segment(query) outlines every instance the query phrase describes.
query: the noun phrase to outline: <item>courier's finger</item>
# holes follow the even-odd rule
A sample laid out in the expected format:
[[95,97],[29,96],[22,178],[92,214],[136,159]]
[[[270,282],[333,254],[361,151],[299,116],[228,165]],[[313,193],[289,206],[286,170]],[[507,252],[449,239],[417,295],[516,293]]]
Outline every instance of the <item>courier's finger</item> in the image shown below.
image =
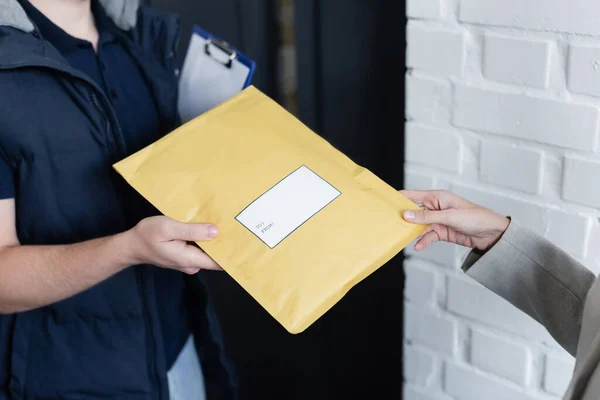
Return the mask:
[[406,221],[417,224],[439,224],[449,226],[453,226],[455,222],[455,215],[454,210],[446,210],[438,211],[425,209],[423,210],[408,210],[403,213],[403,216]]
[[205,241],[213,239],[218,236],[218,229],[215,225],[204,223],[205,224],[197,223],[184,223],[172,220],[170,220],[166,229],[169,240],[198,241]]
[[194,269],[195,268],[210,270],[220,270],[222,269],[216,262],[200,249],[194,246],[190,245],[186,245],[181,253],[182,260],[181,265],[182,268]]
[[198,268],[181,268],[180,271],[184,273],[189,275],[193,275],[199,272],[201,270]]

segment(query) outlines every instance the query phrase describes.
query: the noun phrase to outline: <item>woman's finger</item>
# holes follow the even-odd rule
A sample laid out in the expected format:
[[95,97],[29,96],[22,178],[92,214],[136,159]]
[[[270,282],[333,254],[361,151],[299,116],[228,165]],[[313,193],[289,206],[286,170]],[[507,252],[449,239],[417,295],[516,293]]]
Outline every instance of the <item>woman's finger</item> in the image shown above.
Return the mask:
[[413,191],[409,190],[403,190],[399,193],[415,203],[425,205],[427,208],[441,210],[455,208],[469,208],[475,205],[450,192],[443,190]]
[[398,192],[413,202],[418,204],[422,204],[425,200],[425,198],[429,195],[429,191],[416,191],[406,190],[402,190]]
[[414,247],[415,252],[416,251],[421,251],[425,249],[434,243],[440,241],[440,237],[436,231],[433,230],[428,233],[424,235],[421,239],[418,240]]
[[437,224],[449,226],[453,226],[455,223],[455,210],[443,210],[441,211],[424,209],[422,210],[410,210],[404,211],[403,216],[406,221],[417,224],[429,225],[433,224]]
[[417,238],[420,239],[427,234],[433,230],[433,226],[430,226]]

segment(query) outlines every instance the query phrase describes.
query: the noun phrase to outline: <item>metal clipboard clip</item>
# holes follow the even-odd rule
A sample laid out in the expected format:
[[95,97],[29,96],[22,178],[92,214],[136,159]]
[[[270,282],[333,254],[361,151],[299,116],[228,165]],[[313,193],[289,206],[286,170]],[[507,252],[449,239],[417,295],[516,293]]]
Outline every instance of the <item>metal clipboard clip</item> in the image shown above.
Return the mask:
[[[233,50],[226,42],[218,40],[214,38],[210,38],[206,40],[205,47],[205,53],[214,59],[228,68],[231,68],[233,62],[237,57],[237,51]],[[225,62],[224,60],[214,56],[211,52],[211,45],[217,48],[221,51],[228,55],[228,58]]]

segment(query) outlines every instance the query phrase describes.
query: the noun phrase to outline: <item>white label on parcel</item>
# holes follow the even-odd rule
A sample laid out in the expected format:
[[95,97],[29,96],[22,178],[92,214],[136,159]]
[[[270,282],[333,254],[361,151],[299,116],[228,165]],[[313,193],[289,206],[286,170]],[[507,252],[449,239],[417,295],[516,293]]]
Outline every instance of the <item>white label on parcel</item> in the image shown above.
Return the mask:
[[302,166],[286,177],[258,198],[239,214],[236,219],[268,246],[273,249],[288,236],[342,194],[326,181],[307,167]]

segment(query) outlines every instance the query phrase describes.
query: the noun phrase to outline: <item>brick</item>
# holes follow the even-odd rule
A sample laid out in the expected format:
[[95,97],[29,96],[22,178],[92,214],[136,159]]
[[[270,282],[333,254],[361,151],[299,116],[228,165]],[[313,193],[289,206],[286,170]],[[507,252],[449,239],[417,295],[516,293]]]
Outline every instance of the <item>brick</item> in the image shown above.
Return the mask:
[[406,119],[432,123],[438,125],[442,124],[447,125],[450,121],[450,109],[452,101],[451,94],[451,87],[449,83],[443,80],[429,79],[408,76],[406,80]]
[[433,189],[434,185],[434,178],[428,175],[418,173],[411,170],[409,166],[405,168],[404,184],[404,188],[410,190],[429,190]]
[[482,143],[480,166],[481,170],[480,177],[482,181],[512,188],[525,192],[536,194],[541,191],[543,165],[542,160],[542,152],[523,148],[515,144],[510,145],[502,143],[486,141]]
[[556,31],[583,34],[600,35],[600,30],[598,23],[598,15],[600,15],[600,3],[592,0],[578,0],[549,2],[545,0],[463,0],[460,5],[459,16],[460,21],[477,24],[514,27],[545,31]]
[[595,96],[600,96],[600,48],[588,46],[570,46],[568,70],[568,87],[571,92]]
[[548,229],[545,237],[566,251],[577,257],[586,257],[590,236],[591,226],[591,222],[589,218],[554,210],[549,212],[548,221]]
[[547,88],[550,74],[550,42],[543,41],[511,38],[489,34],[485,36],[484,45],[483,76],[488,79],[505,83],[541,88]]
[[600,176],[600,160],[590,160],[572,156],[566,156],[564,161],[565,165],[563,180],[562,195],[563,199],[571,202],[598,208],[600,208],[600,186],[594,182],[594,177]]
[[441,13],[441,9],[440,0],[408,0],[407,5],[407,16],[411,18],[432,19],[436,19],[440,17]]
[[407,30],[407,47],[406,62],[408,67],[441,74],[446,75],[454,75],[458,76],[462,75],[465,57],[464,47],[464,36],[462,32],[434,29],[415,25],[409,23]]
[[521,391],[501,382],[482,375],[472,370],[447,362],[445,370],[444,385],[445,391],[459,400],[532,400],[535,399],[521,392]]
[[462,171],[463,178],[467,180],[477,180],[479,177],[481,145],[481,140],[479,137],[469,134],[462,135],[463,150]]
[[419,305],[429,305],[433,303],[435,291],[435,274],[431,271],[426,270],[413,260],[409,259],[404,262],[404,270],[406,278],[406,282],[404,294],[406,300]]
[[543,383],[544,390],[552,394],[560,396],[564,395],[572,376],[574,368],[574,360],[563,357],[559,357],[547,355],[545,359],[545,367]]
[[423,165],[455,173],[461,172],[461,162],[463,153],[460,134],[454,132],[441,130],[412,123],[406,124],[405,153],[405,160],[409,162]]
[[451,268],[458,268],[459,264],[460,252],[458,246],[445,242],[436,242],[426,249],[416,252],[411,245],[404,250],[406,255],[431,261],[437,264]]
[[448,277],[447,309],[458,315],[489,326],[530,339],[537,340],[547,343],[556,343],[550,335],[539,323],[491,291],[478,284],[461,280],[453,277]]
[[409,386],[405,384],[403,387],[403,400],[435,400],[439,398],[433,397],[428,394],[423,393],[422,389],[418,390]]
[[527,202],[506,196],[494,194],[487,191],[456,184],[451,186],[451,191],[460,196],[472,202],[489,208],[500,214],[514,218],[527,226],[531,229],[540,234],[545,233],[547,222],[547,210],[540,206]]
[[422,345],[443,354],[450,355],[454,354],[456,349],[457,333],[457,327],[455,322],[438,317],[422,309],[406,305],[404,314],[405,320],[405,339]]
[[476,329],[472,331],[470,355],[471,357],[471,363],[477,367],[509,380],[525,387],[529,383],[532,359],[529,350],[521,345],[516,344],[491,334]]
[[596,149],[599,111],[594,107],[586,105],[564,103],[552,100],[536,98],[524,95],[509,94],[462,86],[456,88],[455,107],[453,123],[458,126],[474,130],[509,136],[578,150],[591,151]]
[[419,386],[428,386],[432,379],[434,374],[434,358],[433,356],[415,348],[409,345],[405,345],[403,354],[404,376],[405,380]]

